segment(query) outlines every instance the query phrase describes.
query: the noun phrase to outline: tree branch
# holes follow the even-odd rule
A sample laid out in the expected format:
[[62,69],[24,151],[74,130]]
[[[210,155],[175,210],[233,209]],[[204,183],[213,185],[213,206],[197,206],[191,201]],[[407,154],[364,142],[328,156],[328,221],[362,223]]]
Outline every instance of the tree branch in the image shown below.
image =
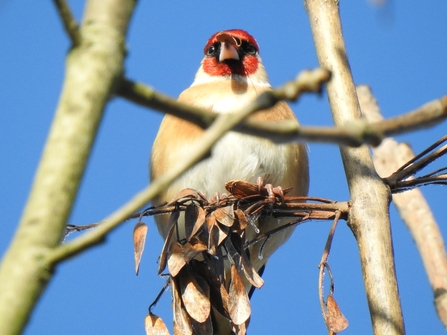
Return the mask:
[[128,24],[136,1],[108,0],[92,0],[87,3],[84,21],[80,31],[82,38],[78,47],[72,48],[67,58],[66,77],[55,116],[21,221],[14,238],[1,263],[0,274],[0,334],[16,335],[21,334],[37,301],[51,278],[54,269],[43,261],[51,250],[59,245],[88,159],[105,106],[122,72],[125,52],[124,42]]
[[[233,129],[246,134],[265,137],[277,142],[302,141],[340,144],[357,147],[363,144],[369,144],[375,146],[379,145],[386,136],[401,134],[417,129],[429,127],[439,123],[447,118],[447,95],[439,99],[434,100],[415,110],[393,118],[369,123],[362,119],[352,120],[345,124],[332,127],[297,126],[295,122],[286,121],[273,123],[250,120],[244,121]],[[210,126],[217,117],[217,113],[204,109],[187,105],[163,94],[141,83],[136,83],[124,77],[117,92],[119,96],[145,107],[180,117],[205,129]],[[305,77],[299,76],[296,80],[270,92],[266,92],[272,105],[281,99],[292,101],[297,100],[293,93],[290,97],[281,92],[288,91],[292,85],[299,87],[305,84],[321,85],[329,79],[328,73],[321,69],[309,71],[310,75]],[[312,92],[317,92],[322,86],[313,88]]]
[[66,32],[70,38],[72,43],[72,47],[77,47],[80,43],[81,36],[78,24],[76,20],[73,15],[69,6],[65,0],[54,0],[55,5],[58,11]]
[[[414,189],[409,191],[397,194],[393,194],[392,198],[395,205],[412,236],[418,248],[431,286],[433,291],[435,304],[438,315],[443,324],[447,329],[447,255],[445,249],[445,244],[437,224],[428,204],[419,189]],[[399,143],[390,138],[385,141],[378,147],[373,150],[374,156],[374,163],[380,176],[388,176],[397,170],[407,162],[412,160],[414,156],[411,149],[407,144]],[[365,86],[359,86],[357,90],[362,111],[369,121],[382,118],[378,105],[369,88]]]
[[[348,224],[353,232],[357,240],[367,298],[369,306],[373,330],[376,335],[395,334],[405,334],[396,278],[388,209],[390,190],[376,174],[367,146],[356,148],[340,147],[340,149],[351,196],[351,207]],[[329,69],[332,73],[332,78],[327,87],[329,100],[335,124],[339,126],[360,119],[360,111],[343,38],[339,14],[338,1],[332,0],[307,0],[305,3],[311,26],[320,66]]]

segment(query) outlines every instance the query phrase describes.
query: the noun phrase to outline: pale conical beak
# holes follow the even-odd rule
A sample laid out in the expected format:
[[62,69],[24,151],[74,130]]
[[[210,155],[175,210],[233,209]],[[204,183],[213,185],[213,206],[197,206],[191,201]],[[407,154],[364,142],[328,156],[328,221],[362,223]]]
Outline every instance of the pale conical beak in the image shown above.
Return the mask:
[[241,43],[242,42],[238,39],[224,32],[222,32],[216,35],[216,39],[221,43],[221,48],[219,56],[219,61],[221,62],[225,60],[231,59],[236,60],[240,60],[239,54],[238,53],[236,49],[240,47]]
[[225,60],[231,59],[236,60],[240,60],[239,55],[235,47],[227,41],[223,41],[225,42],[221,42],[221,47],[219,57],[219,62],[221,62]]

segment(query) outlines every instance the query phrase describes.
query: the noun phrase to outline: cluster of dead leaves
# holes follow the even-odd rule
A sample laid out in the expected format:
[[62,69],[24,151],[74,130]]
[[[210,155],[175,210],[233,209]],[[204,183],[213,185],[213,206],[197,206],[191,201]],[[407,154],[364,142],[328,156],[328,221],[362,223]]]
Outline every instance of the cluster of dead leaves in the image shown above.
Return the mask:
[[[259,217],[275,211],[275,215],[282,216],[298,217],[297,221],[312,219],[326,219],[334,217],[336,211],[346,213],[346,208],[324,199],[296,197],[283,197],[289,190],[239,181],[231,181],[226,184],[226,188],[230,195],[223,194],[209,199],[193,189],[186,189],[179,193],[172,201],[160,208],[150,210],[150,215],[162,213],[170,213],[166,238],[160,255],[158,273],[161,274],[167,267],[169,274],[169,282],[173,298],[174,334],[194,334],[233,333],[239,335],[246,334],[251,312],[248,290],[251,287],[260,288],[264,282],[251,263],[245,249],[251,241],[246,241],[245,230],[250,224],[257,233],[256,221]],[[134,243],[135,263],[137,275],[146,238],[147,225],[139,220],[134,229]],[[161,319],[150,311],[145,320],[146,334],[169,335],[168,329]],[[257,240],[267,239],[269,235],[258,234]],[[315,200],[317,204],[303,203],[303,200]]]
[[[266,197],[269,192],[265,187],[238,181],[232,181],[226,186],[231,195],[223,194],[208,200],[196,190],[186,189],[179,193],[176,198],[165,206],[173,206],[168,223],[168,233],[160,257],[158,271],[160,275],[167,267],[170,277],[170,284],[173,296],[174,334],[212,334],[216,323],[211,314],[218,312],[222,320],[227,320],[227,326],[236,334],[245,334],[251,312],[250,302],[246,286],[260,288],[264,282],[252,265],[244,248],[245,240],[245,228],[256,218],[263,208],[273,201],[282,201],[271,196]],[[138,222],[134,230],[134,244],[136,268],[137,274],[147,232],[147,226],[142,222]],[[157,316],[150,314],[146,317],[145,325],[147,334],[169,334],[165,325]],[[179,220],[185,223],[180,225]]]

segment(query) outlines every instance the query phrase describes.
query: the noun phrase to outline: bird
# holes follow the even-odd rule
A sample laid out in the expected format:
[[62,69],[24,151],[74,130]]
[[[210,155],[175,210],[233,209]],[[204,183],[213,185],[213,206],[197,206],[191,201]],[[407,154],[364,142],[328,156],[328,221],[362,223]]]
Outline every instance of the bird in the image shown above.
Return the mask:
[[[225,192],[225,183],[231,180],[242,180],[255,184],[260,177],[266,183],[292,189],[288,195],[307,196],[309,184],[309,167],[306,143],[275,143],[268,139],[233,131],[230,131],[215,144],[210,155],[186,172],[151,202],[155,207],[170,201],[182,190],[188,188],[199,190],[208,196]],[[204,56],[192,84],[180,94],[178,101],[218,113],[232,113],[248,105],[262,93],[272,89],[265,69],[259,54],[259,47],[255,38],[245,31],[240,29],[218,31],[209,38],[204,48]],[[167,114],[162,121],[151,151],[150,164],[150,179],[155,180],[192,153],[195,143],[200,142],[204,130],[195,124],[172,115]],[[264,243],[255,243],[249,247],[250,260],[256,271],[262,271],[269,257],[289,238],[293,231],[293,227],[285,229],[273,235]],[[286,103],[281,101],[272,108],[255,113],[249,117],[256,121],[273,122],[289,120],[298,121],[294,113]],[[269,231],[287,222],[287,220],[261,216],[256,224],[261,234]],[[159,215],[154,217],[159,231],[163,238],[167,237],[168,215]],[[247,236],[253,237],[257,234],[252,227],[247,226]],[[250,283],[245,283],[248,292],[251,288]],[[226,334],[215,329],[215,334]]]

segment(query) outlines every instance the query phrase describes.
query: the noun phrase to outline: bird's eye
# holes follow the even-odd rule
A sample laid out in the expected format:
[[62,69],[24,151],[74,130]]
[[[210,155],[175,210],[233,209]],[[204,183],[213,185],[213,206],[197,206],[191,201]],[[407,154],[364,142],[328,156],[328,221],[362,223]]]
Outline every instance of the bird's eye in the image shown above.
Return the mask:
[[214,44],[208,47],[206,55],[209,56],[214,56],[216,55],[218,51],[218,46],[217,48],[216,44]]
[[251,43],[243,43],[243,49],[247,54],[254,55],[257,53],[257,48]]

